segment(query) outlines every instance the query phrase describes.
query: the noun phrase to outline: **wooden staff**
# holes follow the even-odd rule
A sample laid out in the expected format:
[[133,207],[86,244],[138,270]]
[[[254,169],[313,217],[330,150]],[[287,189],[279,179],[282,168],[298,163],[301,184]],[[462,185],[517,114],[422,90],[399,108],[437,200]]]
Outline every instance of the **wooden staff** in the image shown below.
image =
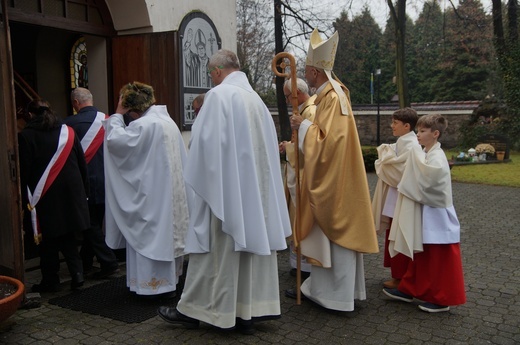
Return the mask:
[[[292,133],[291,141],[295,146],[295,164],[296,186],[295,215],[293,234],[293,240],[296,251],[297,261],[296,288],[296,304],[301,305],[301,293],[300,289],[301,281],[301,249],[298,236],[300,213],[300,184],[299,163],[298,130],[293,130]],[[292,107],[292,115],[299,115],[298,108],[299,108],[297,92],[297,87],[296,64],[294,56],[286,52],[280,52],[272,59],[272,69],[276,76],[286,78],[290,78],[291,82],[291,96],[290,100]],[[289,60],[289,65],[283,61],[285,57]],[[290,67],[290,74],[285,71],[286,67]]]

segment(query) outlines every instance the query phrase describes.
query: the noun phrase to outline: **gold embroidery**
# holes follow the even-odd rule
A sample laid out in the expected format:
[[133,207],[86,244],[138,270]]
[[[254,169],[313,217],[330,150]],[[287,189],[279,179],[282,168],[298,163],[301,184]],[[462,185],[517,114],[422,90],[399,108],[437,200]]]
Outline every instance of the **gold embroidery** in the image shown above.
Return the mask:
[[142,288],[150,288],[153,290],[157,290],[160,286],[164,285],[168,285],[168,281],[166,279],[162,279],[158,280],[154,277],[151,281],[147,282],[144,282],[140,284]]
[[34,240],[36,245],[39,245],[42,240],[42,234],[39,234],[34,236]]

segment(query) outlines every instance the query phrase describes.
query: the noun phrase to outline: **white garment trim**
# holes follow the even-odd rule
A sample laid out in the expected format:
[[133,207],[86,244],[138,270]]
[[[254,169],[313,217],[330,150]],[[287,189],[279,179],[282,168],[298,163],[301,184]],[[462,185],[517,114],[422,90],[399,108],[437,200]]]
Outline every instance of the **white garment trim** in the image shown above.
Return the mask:
[[87,152],[88,149],[92,143],[94,139],[98,134],[100,130],[104,131],[102,123],[106,116],[102,113],[98,111],[95,119],[88,130],[83,138],[82,137],[81,144],[84,152]]
[[66,145],[69,137],[69,131],[67,125],[62,125],[60,132],[59,140],[57,149],[43,173],[35,188],[34,193],[31,193],[30,189],[27,185],[28,198],[29,202],[28,207],[31,213],[31,219],[35,240],[38,245],[39,242],[39,234],[36,209],[36,206],[40,199],[43,195],[44,188],[49,177],[50,170],[51,170],[58,160]]

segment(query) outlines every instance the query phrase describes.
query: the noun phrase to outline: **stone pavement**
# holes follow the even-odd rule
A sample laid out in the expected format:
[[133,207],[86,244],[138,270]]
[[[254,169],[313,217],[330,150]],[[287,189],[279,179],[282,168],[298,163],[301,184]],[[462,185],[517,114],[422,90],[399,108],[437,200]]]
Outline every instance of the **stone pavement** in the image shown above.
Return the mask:
[[[55,295],[43,294],[41,308],[26,310],[20,310],[0,327],[0,344],[238,344],[520,344],[520,233],[516,227],[520,225],[520,189],[503,187],[454,183],[453,188],[455,206],[462,226],[461,243],[467,295],[467,304],[452,308],[449,313],[430,314],[420,311],[415,303],[409,304],[390,300],[382,294],[382,283],[390,273],[382,267],[382,254],[365,255],[365,264],[367,300],[357,301],[355,311],[347,313],[328,311],[308,301],[304,301],[299,306],[283,295],[283,290],[293,286],[295,278],[289,276],[288,251],[279,253],[279,263],[282,319],[257,324],[257,332],[250,337],[232,331],[224,332],[203,324],[196,331],[177,328],[155,317],[139,324],[129,324],[62,308],[48,304],[47,300]],[[370,185],[373,190],[377,178],[374,174],[368,174]],[[62,293],[67,293],[68,283]],[[33,274],[31,279],[39,280]]]

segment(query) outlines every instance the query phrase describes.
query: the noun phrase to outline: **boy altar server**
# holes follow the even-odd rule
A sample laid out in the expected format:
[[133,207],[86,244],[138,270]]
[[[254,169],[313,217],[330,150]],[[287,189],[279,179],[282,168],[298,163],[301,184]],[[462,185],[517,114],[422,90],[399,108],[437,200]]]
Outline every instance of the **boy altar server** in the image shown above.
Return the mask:
[[392,116],[392,122],[391,126],[394,136],[398,137],[397,142],[393,144],[382,144],[377,148],[378,154],[378,158],[375,162],[375,169],[379,179],[374,194],[372,205],[376,229],[377,233],[385,233],[384,267],[390,267],[392,279],[384,282],[384,287],[391,288],[396,288],[407,269],[410,258],[399,253],[392,258],[389,254],[388,249],[388,237],[398,195],[397,186],[401,179],[408,155],[413,146],[420,147],[416,135],[414,131],[418,118],[417,112],[411,108],[403,108],[395,111]]
[[464,304],[466,300],[460,249],[460,225],[453,205],[450,170],[446,156],[438,140],[447,127],[447,121],[440,114],[431,114],[420,117],[417,124],[419,142],[424,148],[424,152],[417,147],[413,147],[405,168],[401,182],[398,186],[399,195],[389,238],[389,251],[392,256],[399,252],[413,258],[397,289],[384,288],[383,292],[391,298],[411,303],[414,297],[424,302],[419,305],[420,310],[432,313],[449,311],[450,306]]

